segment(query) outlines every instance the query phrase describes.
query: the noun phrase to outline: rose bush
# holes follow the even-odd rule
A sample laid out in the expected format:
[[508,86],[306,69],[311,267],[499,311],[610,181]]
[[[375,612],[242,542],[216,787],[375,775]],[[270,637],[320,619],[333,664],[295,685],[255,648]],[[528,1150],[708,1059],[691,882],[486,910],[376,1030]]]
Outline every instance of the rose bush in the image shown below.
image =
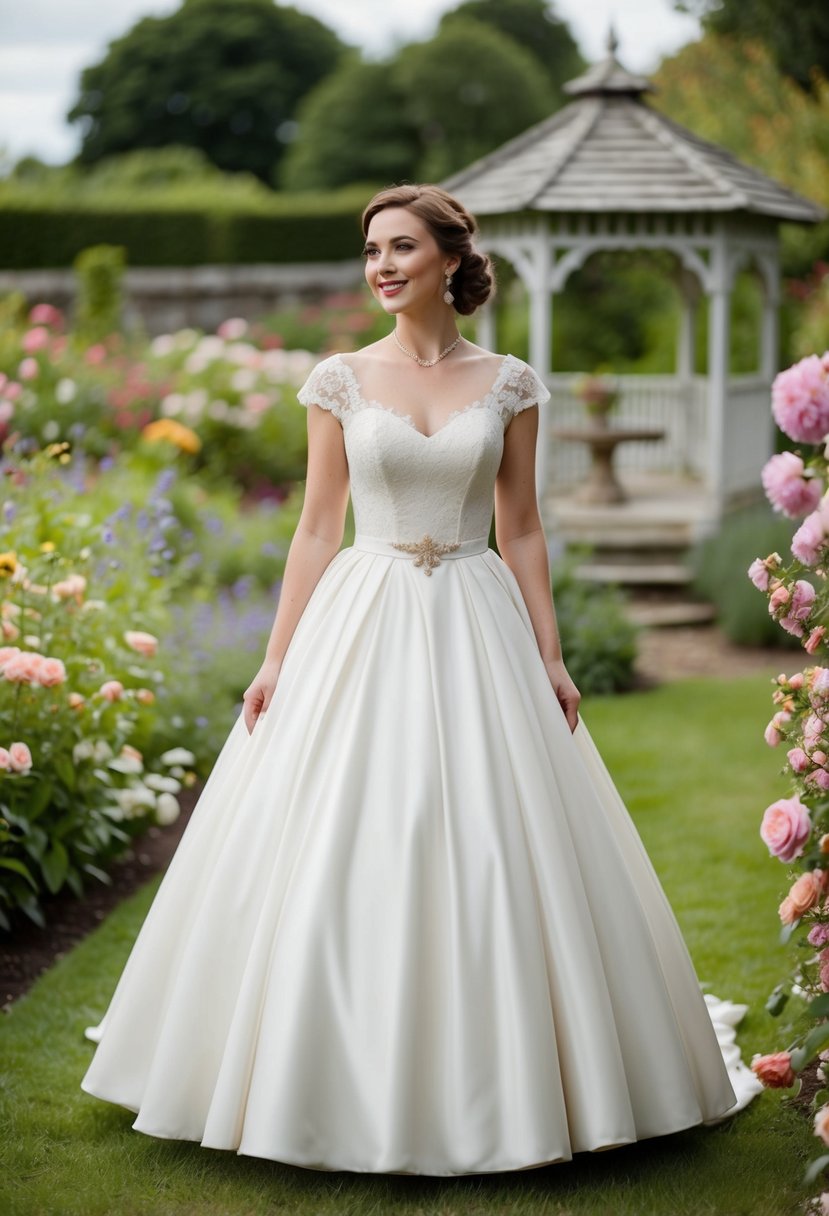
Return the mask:
[[[789,560],[777,552],[755,559],[747,573],[754,586],[767,597],[769,615],[816,661],[789,675],[782,673],[775,679],[772,697],[775,709],[764,735],[770,747],[784,746],[791,796],[774,801],[763,813],[760,834],[771,855],[789,867],[790,886],[778,907],[782,943],[791,942],[799,952],[791,973],[771,994],[765,1007],[774,1017],[795,1009],[786,1030],[789,1038],[785,1051],[756,1056],[751,1066],[767,1087],[791,1088],[808,1066],[815,1065],[820,1084],[812,1101],[815,1134],[829,1145],[829,752],[829,657],[826,640],[829,623],[829,438],[829,350],[820,357],[810,354],[776,376],[772,390],[772,412],[779,427],[799,448],[773,456],[763,470],[762,483],[774,510],[790,519],[803,519],[791,539]],[[829,1166],[829,1154],[822,1154],[808,1168],[805,1181],[812,1182]],[[829,1191],[817,1201],[829,1210]]]
[[0,767],[0,926],[10,928],[10,913],[18,908],[38,924],[44,923],[42,896],[67,884],[79,895],[87,878],[110,881],[103,867],[153,822],[171,823],[180,811],[176,796],[183,782],[194,781],[191,752],[169,752],[178,739],[168,722],[159,726],[166,672],[159,654],[168,623],[169,600],[178,576],[166,521],[171,519],[162,492],[144,505],[144,528],[127,512],[101,523],[87,507],[90,500],[68,475],[71,457],[62,443],[26,456],[7,443],[3,449],[0,523]]

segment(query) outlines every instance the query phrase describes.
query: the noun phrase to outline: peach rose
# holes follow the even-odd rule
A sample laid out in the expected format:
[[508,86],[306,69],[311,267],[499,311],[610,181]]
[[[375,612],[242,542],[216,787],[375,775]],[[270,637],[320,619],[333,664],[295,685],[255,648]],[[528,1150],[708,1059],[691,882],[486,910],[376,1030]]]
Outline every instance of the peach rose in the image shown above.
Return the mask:
[[6,662],[11,658],[21,653],[19,647],[13,646],[2,646],[0,649],[0,670],[1,672]]
[[[800,917],[817,903],[825,887],[825,874],[823,870],[816,869],[802,873],[793,885],[788,895],[781,905],[780,915],[785,924]],[[784,906],[794,914],[790,918],[784,919],[783,912]]]
[[795,910],[793,902],[788,895],[780,904],[778,910],[779,918],[783,924],[791,924],[797,919],[798,914]]
[[71,692],[68,697],[68,704],[71,709],[80,709],[84,707],[86,703],[85,697],[79,693],[75,692]]
[[64,664],[61,659],[50,657],[43,657],[39,665],[37,675],[37,682],[44,687],[53,687],[64,682],[66,678],[66,672]]
[[0,747],[0,770],[7,771],[11,768],[10,759],[10,752],[4,747]]
[[33,651],[22,651],[12,656],[3,664],[2,673],[6,680],[17,683],[31,683],[37,679],[42,656],[38,653]]
[[13,641],[20,637],[20,630],[11,620],[5,619],[0,624],[0,635],[7,640]]
[[120,681],[115,680],[111,680],[103,683],[98,690],[99,694],[109,701],[112,702],[123,699],[124,687]]
[[64,580],[55,583],[52,587],[52,596],[57,599],[75,599],[78,603],[82,602],[87,583],[86,578],[79,574],[72,574]]
[[788,1088],[796,1082],[796,1075],[791,1066],[791,1056],[789,1052],[784,1051],[767,1055],[756,1056],[750,1066],[764,1086],[771,1088]]
[[139,631],[126,631],[124,634],[124,639],[129,647],[144,657],[151,658],[155,656],[158,645],[158,639],[150,633]]
[[155,693],[151,689],[145,688],[136,689],[136,699],[140,704],[147,705],[153,704],[156,699]]
[[21,773],[26,773],[32,768],[32,755],[28,746],[23,742],[18,741],[12,743],[9,749],[9,765],[12,770]]

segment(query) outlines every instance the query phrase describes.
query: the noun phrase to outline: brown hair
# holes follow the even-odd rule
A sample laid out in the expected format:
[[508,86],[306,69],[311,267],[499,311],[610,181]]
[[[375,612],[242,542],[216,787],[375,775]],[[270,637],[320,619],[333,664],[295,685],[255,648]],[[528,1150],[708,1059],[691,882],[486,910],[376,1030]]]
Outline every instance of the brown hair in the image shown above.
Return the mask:
[[454,297],[454,309],[462,315],[470,315],[491,296],[495,288],[494,270],[489,257],[475,249],[473,238],[477,233],[477,224],[471,213],[453,196],[438,186],[427,184],[404,184],[380,190],[369,202],[362,213],[362,230],[365,237],[372,218],[381,210],[392,207],[402,207],[411,211],[425,223],[442,252],[461,258],[458,267],[453,275],[450,289]]

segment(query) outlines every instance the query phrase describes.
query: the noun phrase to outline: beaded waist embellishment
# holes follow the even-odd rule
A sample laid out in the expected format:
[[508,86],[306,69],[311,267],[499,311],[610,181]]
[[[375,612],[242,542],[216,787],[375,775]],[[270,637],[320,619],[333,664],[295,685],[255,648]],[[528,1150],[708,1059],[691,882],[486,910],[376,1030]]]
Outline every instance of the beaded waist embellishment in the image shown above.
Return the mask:
[[456,542],[438,542],[427,533],[420,540],[409,542],[394,542],[357,534],[354,540],[354,548],[398,557],[411,556],[414,565],[421,568],[427,576],[431,576],[433,569],[440,564],[442,558],[456,558],[483,552],[489,547],[488,537],[475,538],[471,540]]

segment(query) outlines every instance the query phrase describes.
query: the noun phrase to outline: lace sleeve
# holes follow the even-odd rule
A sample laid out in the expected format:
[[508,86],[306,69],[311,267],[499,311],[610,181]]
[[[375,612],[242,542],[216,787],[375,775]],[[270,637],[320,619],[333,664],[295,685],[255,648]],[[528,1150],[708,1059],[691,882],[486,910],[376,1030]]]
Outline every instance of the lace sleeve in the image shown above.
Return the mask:
[[351,384],[348,375],[348,370],[337,356],[331,356],[317,364],[306,381],[297,392],[297,400],[304,407],[315,404],[333,413],[342,425],[350,409]]
[[503,395],[507,422],[516,414],[534,405],[541,405],[550,399],[551,394],[532,367],[520,360],[514,360],[514,366],[505,384],[505,391]]

